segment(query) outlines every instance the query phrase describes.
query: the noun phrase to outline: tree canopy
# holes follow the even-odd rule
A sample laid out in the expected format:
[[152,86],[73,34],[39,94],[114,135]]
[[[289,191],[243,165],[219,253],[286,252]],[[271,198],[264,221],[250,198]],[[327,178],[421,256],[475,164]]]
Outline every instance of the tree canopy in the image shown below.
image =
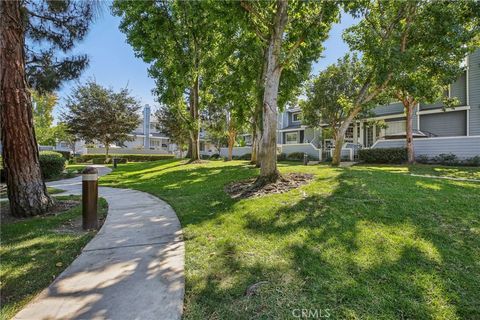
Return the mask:
[[68,98],[66,104],[67,110],[63,116],[63,120],[68,127],[70,132],[79,138],[89,142],[99,141],[105,145],[107,158],[110,144],[115,143],[121,144],[126,141],[134,139],[129,134],[135,130],[141,122],[138,112],[140,105],[136,99],[130,96],[127,89],[123,89],[118,92],[103,87],[93,81],[90,81],[83,85],[78,86]]

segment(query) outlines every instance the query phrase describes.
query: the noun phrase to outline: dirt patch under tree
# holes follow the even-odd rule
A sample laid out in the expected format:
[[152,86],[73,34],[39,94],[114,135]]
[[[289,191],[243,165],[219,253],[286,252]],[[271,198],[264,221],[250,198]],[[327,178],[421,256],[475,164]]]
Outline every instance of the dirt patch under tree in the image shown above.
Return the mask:
[[235,182],[232,183],[226,186],[224,190],[232,199],[240,199],[254,197],[258,197],[271,194],[278,194],[286,192],[299,187],[308,183],[315,177],[311,174],[295,173],[284,174],[283,176],[274,183],[272,183],[259,187],[255,185],[256,178]]

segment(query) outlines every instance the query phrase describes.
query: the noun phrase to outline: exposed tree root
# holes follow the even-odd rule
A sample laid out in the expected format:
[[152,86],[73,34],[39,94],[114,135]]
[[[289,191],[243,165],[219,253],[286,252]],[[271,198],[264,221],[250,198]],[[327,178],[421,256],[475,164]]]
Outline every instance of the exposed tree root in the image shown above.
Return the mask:
[[313,175],[310,174],[294,173],[283,175],[278,174],[276,180],[273,180],[273,177],[252,179],[235,182],[230,184],[225,187],[225,192],[235,199],[238,199],[254,197],[258,197],[270,194],[277,194],[286,192],[308,183],[313,179]]

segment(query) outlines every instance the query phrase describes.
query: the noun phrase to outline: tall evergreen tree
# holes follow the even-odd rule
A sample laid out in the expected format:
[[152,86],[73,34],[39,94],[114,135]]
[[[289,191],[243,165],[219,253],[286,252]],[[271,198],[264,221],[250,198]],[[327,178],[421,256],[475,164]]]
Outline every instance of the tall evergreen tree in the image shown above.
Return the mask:
[[38,148],[33,126],[32,103],[28,87],[41,91],[51,91],[59,87],[62,81],[76,78],[89,62],[86,56],[64,56],[79,40],[83,39],[94,16],[95,9],[99,5],[95,2],[62,0],[54,1],[27,0],[23,1],[0,1],[0,73],[1,93],[0,97],[1,117],[1,133],[4,167],[6,172],[11,214],[15,216],[27,216],[45,213],[54,204],[48,193],[40,172]]

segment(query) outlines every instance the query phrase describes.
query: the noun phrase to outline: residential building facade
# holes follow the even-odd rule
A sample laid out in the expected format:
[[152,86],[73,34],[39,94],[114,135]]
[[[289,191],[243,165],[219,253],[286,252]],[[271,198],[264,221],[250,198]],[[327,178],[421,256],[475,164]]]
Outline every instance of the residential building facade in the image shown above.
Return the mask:
[[[465,64],[465,70],[454,83],[449,86],[448,96],[457,98],[460,104],[454,108],[445,109],[441,102],[431,104],[421,103],[415,108],[413,117],[414,141],[415,155],[420,156],[433,157],[443,154],[454,153],[459,159],[465,159],[480,155],[480,49],[478,49],[466,58]],[[403,104],[399,102],[394,102],[387,105],[378,106],[374,109],[370,118],[355,121],[348,129],[345,135],[345,144],[342,150],[342,157],[353,159],[358,148],[384,148],[405,146],[406,119]],[[301,108],[295,107],[286,110],[278,115],[278,125],[277,142],[279,151],[288,154],[294,152],[305,152],[315,159],[323,159],[332,154],[334,146],[333,140],[329,139],[323,134],[324,128],[313,128],[302,124]],[[233,152],[236,156],[251,152],[250,148],[239,148]],[[226,152],[222,149],[221,156]]]

